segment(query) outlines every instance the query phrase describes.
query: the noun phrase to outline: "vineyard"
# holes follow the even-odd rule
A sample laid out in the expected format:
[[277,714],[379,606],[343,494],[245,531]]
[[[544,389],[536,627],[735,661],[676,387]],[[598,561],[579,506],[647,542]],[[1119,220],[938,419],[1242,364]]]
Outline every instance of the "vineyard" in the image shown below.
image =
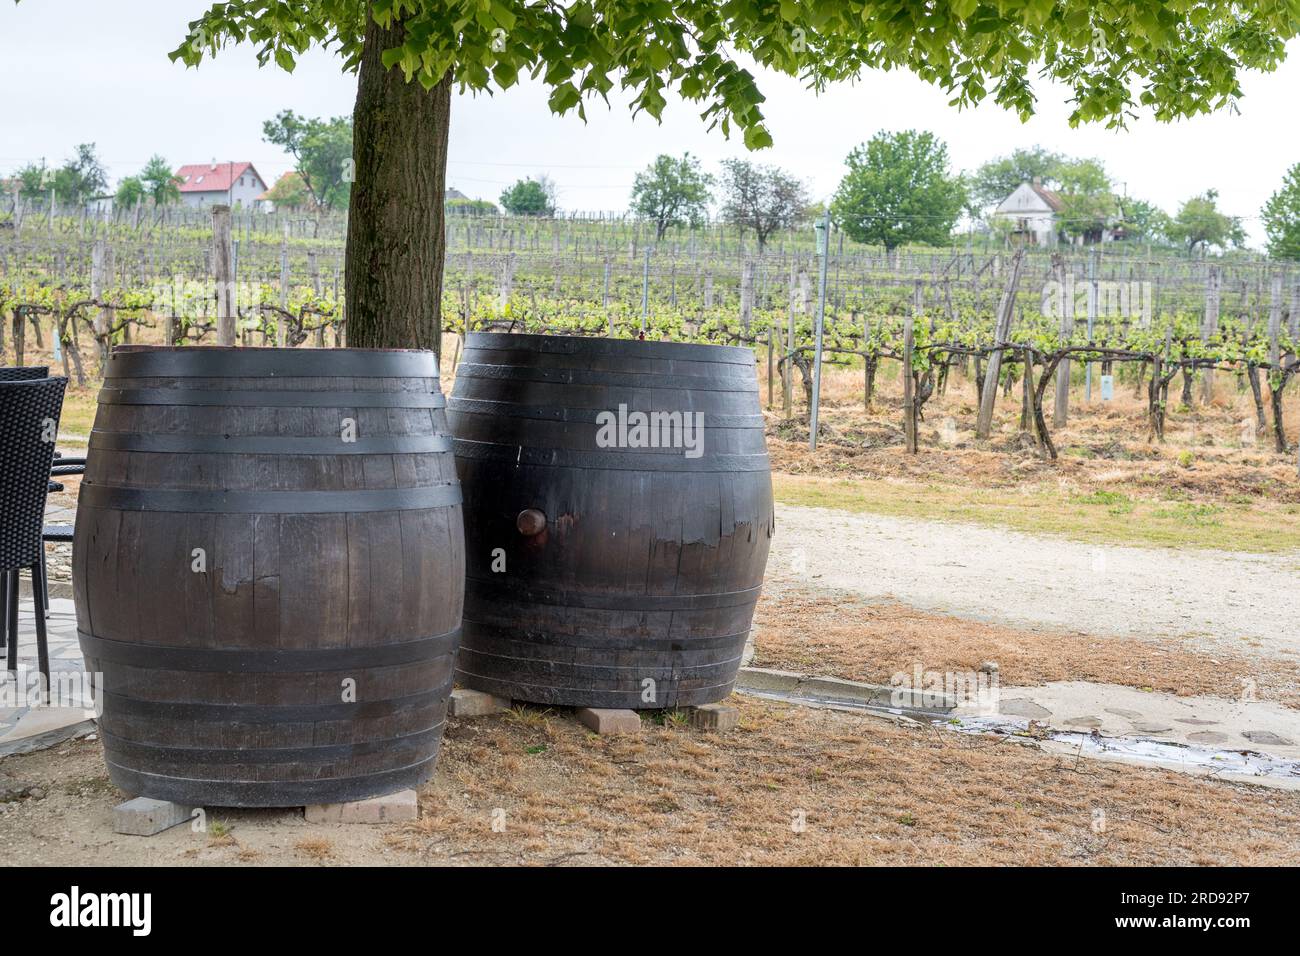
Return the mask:
[[[1072,394],[1108,401],[1123,390],[1143,402],[1148,439],[1163,441],[1169,419],[1225,393],[1246,396],[1257,432],[1280,454],[1289,452],[1296,428],[1286,415],[1287,387],[1300,368],[1300,270],[1256,258],[1190,259],[1120,243],[1056,253],[998,247],[982,237],[950,248],[875,249],[856,245],[835,234],[827,264],[823,358],[828,376],[859,375],[860,407],[870,412],[881,400],[877,382],[901,378],[902,445],[916,451],[927,411],[957,375],[976,388],[975,438],[989,439],[998,398],[1019,410],[1019,429],[1045,459],[1058,458],[1054,433],[1070,419]],[[457,363],[464,331],[489,329],[744,344],[755,347],[767,405],[788,420],[806,417],[813,401],[818,268],[808,234],[783,232],[759,250],[750,238],[719,227],[670,233],[656,244],[653,228],[634,221],[531,220],[451,217],[442,309],[447,371]],[[341,221],[235,213],[228,264],[214,250],[212,218],[205,210],[172,210],[155,218],[11,217],[0,225],[0,331],[6,355],[19,362],[46,348],[79,387],[90,386],[111,345],[126,342],[216,342],[219,287],[229,286],[239,343],[332,346],[345,343]]]

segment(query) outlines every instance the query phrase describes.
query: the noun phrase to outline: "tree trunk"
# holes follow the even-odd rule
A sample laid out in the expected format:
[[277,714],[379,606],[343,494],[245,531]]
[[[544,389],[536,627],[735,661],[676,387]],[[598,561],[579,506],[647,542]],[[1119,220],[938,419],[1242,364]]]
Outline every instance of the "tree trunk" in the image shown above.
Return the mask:
[[1282,374],[1280,384],[1270,389],[1270,397],[1273,413],[1273,418],[1275,446],[1279,454],[1286,454],[1288,450],[1283,415],[1283,392],[1286,382],[1286,376]]
[[407,82],[400,69],[384,69],[382,51],[403,45],[405,29],[399,21],[383,29],[371,19],[368,24],[360,67],[354,118],[355,185],[351,192],[346,258],[346,307],[347,339],[349,347],[429,349],[440,353],[441,319],[441,291],[445,254],[444,191],[451,92],[451,73],[428,91],[417,81]]
[[1258,366],[1250,364],[1247,369],[1247,377],[1251,390],[1256,412],[1257,433],[1262,434],[1267,430],[1268,425],[1266,417]]

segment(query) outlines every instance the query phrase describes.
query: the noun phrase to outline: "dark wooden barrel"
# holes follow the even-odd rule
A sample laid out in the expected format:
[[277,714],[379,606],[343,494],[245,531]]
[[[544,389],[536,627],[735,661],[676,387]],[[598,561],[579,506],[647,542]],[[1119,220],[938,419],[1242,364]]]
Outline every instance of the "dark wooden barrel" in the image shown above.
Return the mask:
[[99,726],[112,781],[127,792],[195,805],[288,806],[359,799],[412,786],[430,777],[441,739],[462,613],[464,562],[461,504],[434,355],[416,351],[125,347],[112,352],[90,442],[75,526],[73,573],[80,642],[90,672],[98,674]]
[[[525,701],[560,705],[648,709],[704,704],[731,693],[759,594],[774,525],[771,483],[752,352],[734,347],[479,332],[469,335],[448,409],[465,504],[467,579],[464,631],[456,678],[466,686]],[[638,438],[631,412],[698,414],[704,430],[698,456],[681,447],[630,447]],[[609,448],[609,412],[616,418],[622,405],[627,413],[626,441]]]

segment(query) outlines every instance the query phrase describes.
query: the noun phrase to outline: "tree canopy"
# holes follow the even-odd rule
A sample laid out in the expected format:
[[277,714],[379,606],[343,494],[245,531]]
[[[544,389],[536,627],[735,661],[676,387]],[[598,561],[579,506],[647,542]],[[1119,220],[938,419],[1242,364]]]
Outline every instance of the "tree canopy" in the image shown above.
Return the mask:
[[503,208],[512,215],[527,216],[549,216],[555,214],[557,206],[554,186],[546,176],[540,176],[535,179],[531,178],[518,180],[510,187],[503,191],[500,198]]
[[1058,217],[1062,230],[1067,236],[1080,237],[1086,242],[1100,242],[1104,230],[1117,224],[1120,209],[1109,175],[1099,159],[1078,159],[1062,161],[1055,169],[1055,187],[1062,204]]
[[263,124],[263,135],[267,141],[284,149],[294,157],[298,174],[313,204],[320,209],[347,207],[353,175],[353,141],[351,120],[346,117],[336,117],[328,120],[299,116],[289,109]]
[[723,160],[721,181],[722,201],[721,215],[724,221],[754,232],[761,250],[774,232],[792,226],[805,214],[809,202],[807,188],[801,180],[780,168],[739,159]]
[[81,204],[94,197],[105,193],[108,187],[107,171],[99,158],[94,144],[81,144],[76,147],[75,154],[60,167],[55,169],[32,163],[18,170],[17,175],[20,185],[20,194],[27,199],[45,199],[52,190],[56,200],[61,203],[72,204]]
[[1268,250],[1271,257],[1285,259],[1300,260],[1300,162],[1287,172],[1282,185],[1270,198],[1264,206],[1262,216],[1268,242]]
[[947,146],[931,133],[912,130],[895,133],[880,132],[864,145],[855,148],[846,159],[849,170],[841,182],[832,203],[832,216],[850,238],[860,242],[883,245],[889,250],[909,242],[940,244],[947,242],[966,201],[966,187],[960,178],[950,173]]
[[1184,202],[1168,228],[1171,240],[1184,244],[1189,252],[1195,252],[1198,247],[1212,247],[1225,248],[1230,245],[1239,246],[1245,243],[1245,234],[1239,220],[1220,211],[1217,207],[1218,192],[1211,189]]
[[[905,69],[946,91],[955,107],[991,100],[1027,119],[1035,110],[1035,82],[1063,83],[1073,107],[1069,121],[1123,125],[1143,108],[1165,121],[1223,108],[1240,96],[1243,72],[1274,69],[1284,59],[1286,42],[1300,32],[1300,6],[1290,0],[989,0],[573,0],[302,0],[231,0],[211,4],[171,56],[192,66],[231,43],[252,43],[260,60],[292,71],[299,56],[316,45],[331,48],[360,76],[356,109],[358,181],[352,195],[346,272],[349,343],[412,348],[439,341],[447,125],[452,87],[473,91],[508,88],[529,76],[548,86],[550,110],[584,116],[586,103],[621,93],[635,112],[660,118],[672,92],[701,110],[703,120],[727,134],[737,129],[750,149],[771,145],[752,64],[801,79],[814,92],[873,68]],[[435,170],[427,178],[414,175],[420,161]]]
[[948,92],[955,107],[990,99],[1026,118],[1034,112],[1033,75],[1065,84],[1073,95],[1070,122],[1124,123],[1141,106],[1168,120],[1222,108],[1241,95],[1240,74],[1249,69],[1272,70],[1284,59],[1286,41],[1300,32],[1300,10],[1289,0],[1201,0],[940,0],[926,5],[902,0],[580,0],[562,5],[542,0],[307,0],[290,6],[279,0],[218,2],[190,26],[190,34],[171,56],[193,65],[231,41],[255,44],[259,59],[292,71],[298,56],[316,44],[335,48],[349,70],[360,65],[368,7],[382,27],[398,19],[406,26],[403,45],[384,51],[382,63],[431,88],[450,71],[461,89],[509,88],[523,76],[539,78],[551,88],[549,104],[554,112],[583,111],[585,99],[606,98],[618,86],[630,93],[632,110],[660,117],[669,89],[704,107],[702,116],[726,132],[737,126],[749,148],[770,145],[755,77],[739,62],[744,56],[771,70],[800,77],[816,90],[870,68],[905,68]]
[[146,190],[139,176],[128,176],[121,180],[114,196],[114,202],[120,206],[133,207],[140,203],[146,195]]
[[313,201],[300,173],[295,170],[282,175],[268,191],[266,198],[275,205],[276,209],[301,209],[311,205]]
[[148,196],[159,206],[178,201],[180,197],[179,187],[181,182],[165,159],[159,155],[153,155],[138,176]]
[[1171,222],[1169,215],[1156,205],[1147,201],[1131,198],[1126,198],[1120,201],[1119,223],[1129,239],[1157,244],[1163,244],[1169,241],[1168,233]]
[[702,170],[697,159],[686,153],[681,157],[676,158],[666,154],[659,155],[648,168],[635,177],[631,199],[631,209],[636,215],[654,222],[656,229],[656,239],[661,240],[668,228],[687,224],[694,225],[705,219],[711,198],[710,189],[714,178]]

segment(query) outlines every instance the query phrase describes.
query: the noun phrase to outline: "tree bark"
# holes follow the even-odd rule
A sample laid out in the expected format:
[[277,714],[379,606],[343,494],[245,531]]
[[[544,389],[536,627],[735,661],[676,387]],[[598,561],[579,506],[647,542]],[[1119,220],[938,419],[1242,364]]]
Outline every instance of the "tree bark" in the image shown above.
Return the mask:
[[452,79],[450,73],[428,91],[416,79],[408,83],[400,69],[384,69],[382,52],[404,43],[405,27],[398,21],[383,29],[371,19],[368,24],[360,67],[354,118],[355,183],[351,193],[346,256],[346,308],[347,342],[350,347],[427,349],[441,353],[441,297],[445,250],[444,195]]

